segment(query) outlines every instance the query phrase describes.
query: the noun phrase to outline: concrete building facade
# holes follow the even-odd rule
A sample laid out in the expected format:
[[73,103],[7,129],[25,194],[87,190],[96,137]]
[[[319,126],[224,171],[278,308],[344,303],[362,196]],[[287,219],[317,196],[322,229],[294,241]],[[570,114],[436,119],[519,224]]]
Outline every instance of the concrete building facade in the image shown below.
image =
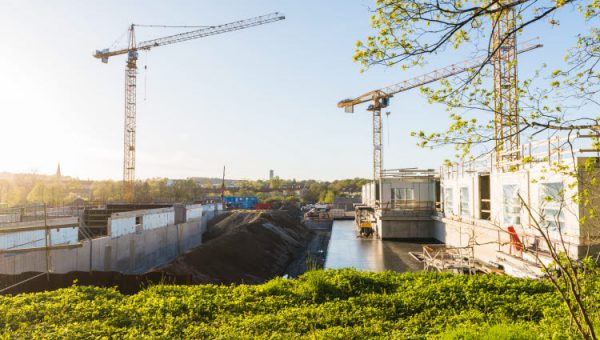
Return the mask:
[[374,212],[377,223],[374,232],[377,237],[388,239],[423,238],[432,238],[433,222],[431,217],[434,212],[435,207],[436,187],[435,172],[431,170],[403,169],[386,170],[378,183],[373,182],[362,186],[362,203],[368,206],[377,206]]

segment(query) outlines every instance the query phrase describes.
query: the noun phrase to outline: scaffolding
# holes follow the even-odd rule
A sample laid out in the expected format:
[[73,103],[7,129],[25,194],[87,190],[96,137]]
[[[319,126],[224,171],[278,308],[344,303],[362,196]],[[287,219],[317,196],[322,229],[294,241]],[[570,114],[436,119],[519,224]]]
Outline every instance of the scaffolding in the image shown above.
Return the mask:
[[452,247],[442,244],[438,245],[427,245],[423,246],[423,254],[424,270],[427,271],[450,272],[464,274],[474,274],[477,272],[476,263],[474,256],[474,251],[472,246],[462,247]]

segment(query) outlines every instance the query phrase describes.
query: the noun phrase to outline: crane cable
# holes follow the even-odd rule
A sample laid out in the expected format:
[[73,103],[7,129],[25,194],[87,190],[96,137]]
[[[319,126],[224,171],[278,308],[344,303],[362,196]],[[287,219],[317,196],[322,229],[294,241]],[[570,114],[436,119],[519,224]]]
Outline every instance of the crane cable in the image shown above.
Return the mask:
[[386,114],[387,122],[386,120],[387,134],[387,145],[389,148],[390,140],[390,131],[389,133],[390,128],[389,119],[391,113],[392,112],[388,111],[384,114]]
[[115,48],[121,41],[128,33],[129,32],[129,28],[128,28],[109,46],[109,50]]
[[148,58],[148,53],[147,53],[145,54],[144,55],[145,59],[144,72],[144,99],[142,100],[146,101],[147,97],[147,70]]

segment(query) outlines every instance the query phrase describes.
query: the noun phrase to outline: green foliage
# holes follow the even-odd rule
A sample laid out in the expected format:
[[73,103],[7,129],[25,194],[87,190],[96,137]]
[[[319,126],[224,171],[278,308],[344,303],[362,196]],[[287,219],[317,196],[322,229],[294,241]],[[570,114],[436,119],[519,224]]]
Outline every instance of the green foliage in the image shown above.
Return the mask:
[[328,203],[329,204],[333,203],[333,201],[335,196],[334,192],[330,191],[326,191],[321,193],[320,201],[324,203]]
[[[346,269],[310,271],[294,281],[278,278],[261,285],[219,286],[212,285],[186,286],[157,285],[130,296],[125,296],[112,289],[75,286],[55,291],[0,298],[0,337],[19,338],[161,338],[313,338],[326,339],[371,338],[517,339],[540,338],[576,338],[557,294],[548,282],[519,279],[505,276],[460,276],[430,273],[371,273]],[[593,298],[598,299],[599,286],[594,286]]]
[[[372,33],[364,39],[356,43],[354,60],[362,65],[364,70],[375,65],[388,67],[396,65],[403,69],[423,66],[443,53],[443,59],[452,59],[452,49],[458,49],[486,57],[485,61],[489,64],[499,47],[492,43],[492,26],[500,14],[515,11],[515,30],[517,34],[532,29],[532,22],[554,28],[561,26],[555,15],[564,12],[578,12],[589,28],[578,33],[565,48],[564,64],[561,69],[550,71],[543,65],[532,79],[521,79],[514,84],[519,103],[515,113],[519,115],[518,124],[522,135],[534,136],[544,130],[565,131],[578,131],[584,134],[593,134],[600,124],[597,113],[597,95],[600,91],[600,32],[598,28],[600,8],[599,0],[567,0],[539,1],[535,0],[503,1],[480,0],[470,1],[440,0],[436,1],[406,0],[376,0],[371,19]],[[499,141],[494,129],[495,122],[492,113],[498,111],[498,98],[494,96],[492,67],[474,67],[463,74],[455,76],[420,89],[430,104],[443,104],[450,115],[449,126],[443,131],[431,132],[419,131],[411,134],[418,138],[417,146],[430,148],[452,144],[457,150],[457,158],[466,159],[474,152],[482,152],[477,146],[483,144],[490,145],[496,143],[500,149],[503,141]],[[514,31],[508,31],[500,34],[509,35]]]

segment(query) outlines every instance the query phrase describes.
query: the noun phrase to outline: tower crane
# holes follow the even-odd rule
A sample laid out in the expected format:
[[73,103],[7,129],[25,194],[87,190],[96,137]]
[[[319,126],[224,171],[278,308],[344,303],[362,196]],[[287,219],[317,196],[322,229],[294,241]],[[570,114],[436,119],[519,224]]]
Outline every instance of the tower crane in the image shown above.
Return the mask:
[[135,27],[145,25],[131,25],[128,32],[129,42],[126,48],[114,50],[105,49],[96,51],[94,57],[100,59],[103,63],[107,63],[110,57],[126,54],[127,58],[125,74],[125,111],[123,180],[125,197],[129,202],[135,198],[135,167],[136,135],[136,83],[138,51],[147,51],[153,48],[224,33],[235,31],[279,21],[286,18],[283,14],[277,12],[251,18],[214,26],[210,26],[191,31],[163,37],[137,43],[135,36]]
[[[337,103],[337,106],[344,109],[348,113],[353,113],[355,105],[371,102],[367,109],[372,112],[373,128],[373,177],[376,182],[380,178],[383,167],[382,132],[382,121],[381,110],[389,105],[390,98],[397,94],[456,75],[460,74],[469,70],[484,66],[486,63],[486,57],[483,56],[472,59],[451,65],[383,88],[367,92],[353,99],[345,99]],[[544,46],[538,42],[532,41],[528,41],[519,46],[521,48],[514,55],[526,52]],[[503,123],[499,119],[497,123]],[[495,131],[505,131],[500,129]],[[509,107],[504,106],[506,110]]]

